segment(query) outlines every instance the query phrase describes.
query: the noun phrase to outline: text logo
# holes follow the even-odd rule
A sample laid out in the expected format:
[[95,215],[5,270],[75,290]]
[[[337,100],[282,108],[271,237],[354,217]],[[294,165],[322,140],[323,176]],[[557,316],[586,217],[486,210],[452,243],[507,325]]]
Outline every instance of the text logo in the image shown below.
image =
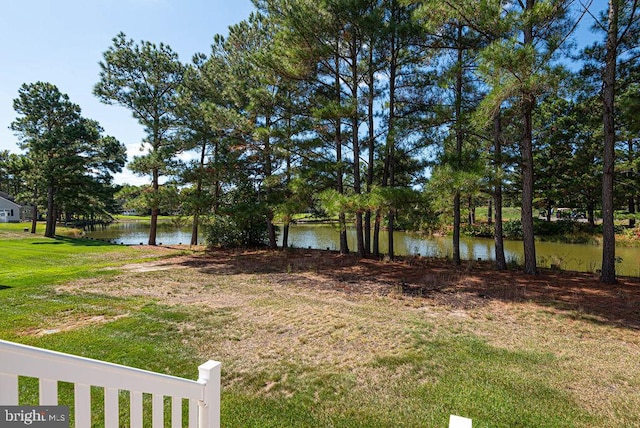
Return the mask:
[[69,428],[69,410],[68,406],[0,406],[0,428],[28,427],[41,428]]

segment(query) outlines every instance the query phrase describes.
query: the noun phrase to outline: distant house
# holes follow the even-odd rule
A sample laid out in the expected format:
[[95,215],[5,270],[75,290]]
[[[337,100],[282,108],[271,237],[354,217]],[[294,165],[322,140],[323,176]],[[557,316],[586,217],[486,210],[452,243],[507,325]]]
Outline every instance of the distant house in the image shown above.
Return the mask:
[[20,222],[22,218],[23,207],[7,198],[0,195],[0,223],[15,222]]

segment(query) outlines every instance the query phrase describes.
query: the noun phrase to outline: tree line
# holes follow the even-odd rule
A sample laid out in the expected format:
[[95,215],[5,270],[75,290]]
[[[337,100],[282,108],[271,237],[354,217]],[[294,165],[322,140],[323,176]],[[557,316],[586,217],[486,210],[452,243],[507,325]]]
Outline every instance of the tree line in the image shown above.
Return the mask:
[[[216,34],[209,54],[198,54],[186,65],[168,45],[133,41],[119,33],[104,54],[94,94],[103,102],[127,107],[145,130],[142,155],[134,157],[128,168],[150,178],[151,185],[135,197],[151,210],[150,245],[155,245],[157,216],[168,189],[179,189],[181,208],[193,217],[192,243],[196,243],[201,219],[256,231],[273,249],[277,246],[275,221],[283,223],[283,246],[288,247],[288,228],[294,214],[317,207],[336,217],[340,230],[340,253],[355,251],[360,257],[379,253],[380,229],[387,229],[389,256],[393,258],[393,231],[398,228],[426,228],[439,217],[453,225],[454,262],[460,264],[460,237],[463,210],[473,213],[475,205],[489,203],[495,238],[497,267],[505,269],[501,210],[507,198],[521,206],[525,273],[536,274],[534,210],[570,207],[585,210],[592,225],[601,210],[604,242],[601,281],[615,282],[614,209],[625,209],[634,216],[639,203],[638,126],[639,86],[637,1],[610,0],[604,12],[594,12],[589,4],[567,0],[437,0],[254,0],[257,12],[230,28],[227,38]],[[572,34],[580,21],[592,23],[595,42],[580,50],[573,48]],[[20,123],[28,117],[18,104],[16,110],[21,116],[13,125],[29,155],[36,152],[29,141],[35,140]],[[354,223],[357,248],[348,248],[346,228]],[[36,171],[54,167],[38,163]]]

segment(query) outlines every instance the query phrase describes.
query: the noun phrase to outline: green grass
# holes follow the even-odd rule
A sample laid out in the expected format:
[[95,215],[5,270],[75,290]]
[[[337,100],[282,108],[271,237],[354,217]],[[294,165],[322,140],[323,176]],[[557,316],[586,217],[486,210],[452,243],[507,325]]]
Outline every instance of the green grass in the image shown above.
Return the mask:
[[[0,229],[0,250],[3,254],[3,268],[0,272],[0,296],[3,306],[0,316],[0,338],[40,347],[189,378],[197,379],[197,366],[201,363],[190,348],[181,344],[181,334],[174,324],[191,316],[174,307],[170,308],[156,305],[152,301],[135,298],[121,298],[99,294],[73,294],[57,290],[57,286],[73,281],[113,276],[118,271],[103,269],[135,262],[148,261],[164,256],[151,250],[142,251],[97,241],[61,237],[50,239],[23,233],[22,224],[1,224]],[[37,404],[37,383],[25,377],[20,383],[20,403]],[[69,405],[73,416],[73,393],[70,385],[60,384],[60,403]],[[94,391],[92,400],[95,412],[94,426],[104,425],[98,415],[103,405],[99,398],[102,391]],[[82,321],[103,317],[109,322],[99,323],[87,323]],[[47,328],[64,326],[60,331],[48,333]],[[128,419],[127,406],[123,406],[124,423]]]
[[[503,221],[516,220],[520,220],[521,216],[521,207],[503,207],[502,209]],[[476,208],[476,221],[481,222],[487,222],[488,206],[482,206]],[[492,215],[495,216],[495,209],[493,209]]]
[[[31,226],[32,226],[31,222],[22,222],[20,223],[0,223],[0,234],[6,238],[7,238],[9,234],[20,234],[15,236],[16,237],[20,238],[28,236],[40,236],[44,235],[45,227],[45,222],[37,222],[36,229],[36,233],[32,235],[30,234]],[[78,229],[61,226],[57,226],[56,231],[57,235],[67,237],[76,237],[81,235],[82,231]]]
[[[244,393],[235,387],[230,394],[223,395],[224,426],[247,427],[295,427],[318,426],[347,427],[446,427],[450,413],[473,417],[473,427],[545,427],[600,426],[597,419],[584,410],[567,394],[548,385],[544,377],[554,362],[550,356],[536,353],[508,352],[492,347],[474,337],[450,338],[440,337],[415,346],[415,350],[393,357],[381,357],[366,369],[387,376],[387,380],[371,388],[361,385],[355,374],[345,371],[300,367],[289,368],[287,383],[295,388],[296,393],[286,399],[280,394],[270,398],[257,393],[246,394],[252,385],[245,385]],[[264,386],[269,374],[254,380],[254,387]]]
[[[157,253],[93,241],[62,238],[53,240],[21,234],[20,229],[0,225],[0,250],[6,256],[0,276],[2,307],[0,314],[0,338],[193,379],[197,378],[197,366],[209,358],[223,360],[222,423],[227,427],[444,427],[451,413],[473,418],[473,427],[583,427],[628,426],[639,414],[635,404],[638,398],[614,397],[609,403],[587,406],[562,384],[564,379],[573,379],[591,368],[579,359],[592,353],[570,348],[582,338],[616,336],[613,328],[576,320],[558,333],[527,346],[513,348],[492,343],[485,337],[500,329],[521,323],[516,312],[507,322],[491,321],[502,313],[471,317],[459,322],[445,310],[411,307],[412,303],[384,298],[348,299],[276,286],[258,275],[220,275],[185,269],[164,272],[128,273],[103,268],[162,257]],[[553,330],[537,324],[556,325],[557,316],[547,314],[545,318],[522,322],[522,331],[506,330],[499,336],[507,342],[531,330],[532,341]],[[37,403],[37,384],[27,379],[21,383],[21,398],[26,405]],[[136,292],[163,286],[172,292],[165,298],[140,297]],[[180,296],[213,297],[213,305],[178,303]],[[613,362],[625,353],[595,343],[593,353],[602,352]],[[95,390],[93,426],[104,425],[98,413],[102,408],[101,391]],[[72,406],[72,391],[69,385],[61,385],[61,403]],[[617,375],[601,369],[598,374],[608,386]],[[565,340],[568,348],[556,353],[548,342]],[[92,289],[61,287],[72,282],[95,285]],[[123,425],[127,422],[126,394],[121,394]],[[105,322],[82,322],[93,317],[104,317]],[[361,351],[371,340],[373,352]],[[44,334],[50,327],[69,327]],[[608,413],[597,406],[616,408]],[[632,388],[636,378],[625,379]]]
[[[26,234],[24,238],[7,234],[4,239],[0,228],[0,248],[6,268],[3,273],[0,285],[11,287],[18,286],[48,285],[78,278],[103,274],[99,269],[116,264],[127,262],[131,259],[139,258],[140,254],[129,248],[124,248],[104,242],[91,240],[60,237],[53,239]],[[110,256],[116,256],[116,261]]]
[[75,280],[114,275],[115,271],[104,268],[160,257],[152,251],[140,252],[128,247],[118,246],[98,241],[60,237],[54,239],[41,237],[24,232],[15,233],[22,230],[18,224],[1,224],[0,229],[0,251],[3,255],[3,268],[0,272],[0,296],[3,302],[3,309],[0,319],[0,335],[4,338],[15,337],[26,330],[44,328],[51,318],[80,318],[84,316],[115,315],[127,310],[131,307],[131,303],[110,296],[90,295],[75,295],[56,291],[54,286]]

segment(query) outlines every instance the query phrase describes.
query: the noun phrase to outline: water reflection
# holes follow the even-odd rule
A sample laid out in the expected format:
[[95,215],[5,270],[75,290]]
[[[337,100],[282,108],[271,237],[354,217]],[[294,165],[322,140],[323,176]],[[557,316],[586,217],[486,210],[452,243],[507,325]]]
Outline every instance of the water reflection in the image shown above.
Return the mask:
[[[548,267],[552,264],[568,270],[595,272],[601,266],[602,247],[589,245],[536,242],[536,251],[540,267]],[[451,237],[425,237],[406,232],[394,232],[395,251],[396,255],[418,255],[430,257],[451,257],[453,253]],[[334,225],[320,224],[299,224],[290,226],[289,243],[292,247],[337,250],[339,241],[339,230]],[[148,242],[149,222],[119,222],[111,225],[105,229],[88,233],[91,237],[108,240],[120,244],[134,245]],[[461,237],[461,257],[466,260],[494,260],[494,244],[492,239]],[[640,276],[640,248],[616,247],[616,255],[623,260],[617,266],[617,271],[620,275],[633,276]],[[191,236],[190,227],[178,228],[168,223],[159,223],[156,242],[166,244],[189,244]],[[521,263],[523,259],[522,241],[505,241],[505,260]],[[380,235],[380,251],[388,254],[388,234],[383,231]],[[356,247],[355,230],[348,229],[348,244],[352,252]],[[279,246],[283,242],[280,235]]]

